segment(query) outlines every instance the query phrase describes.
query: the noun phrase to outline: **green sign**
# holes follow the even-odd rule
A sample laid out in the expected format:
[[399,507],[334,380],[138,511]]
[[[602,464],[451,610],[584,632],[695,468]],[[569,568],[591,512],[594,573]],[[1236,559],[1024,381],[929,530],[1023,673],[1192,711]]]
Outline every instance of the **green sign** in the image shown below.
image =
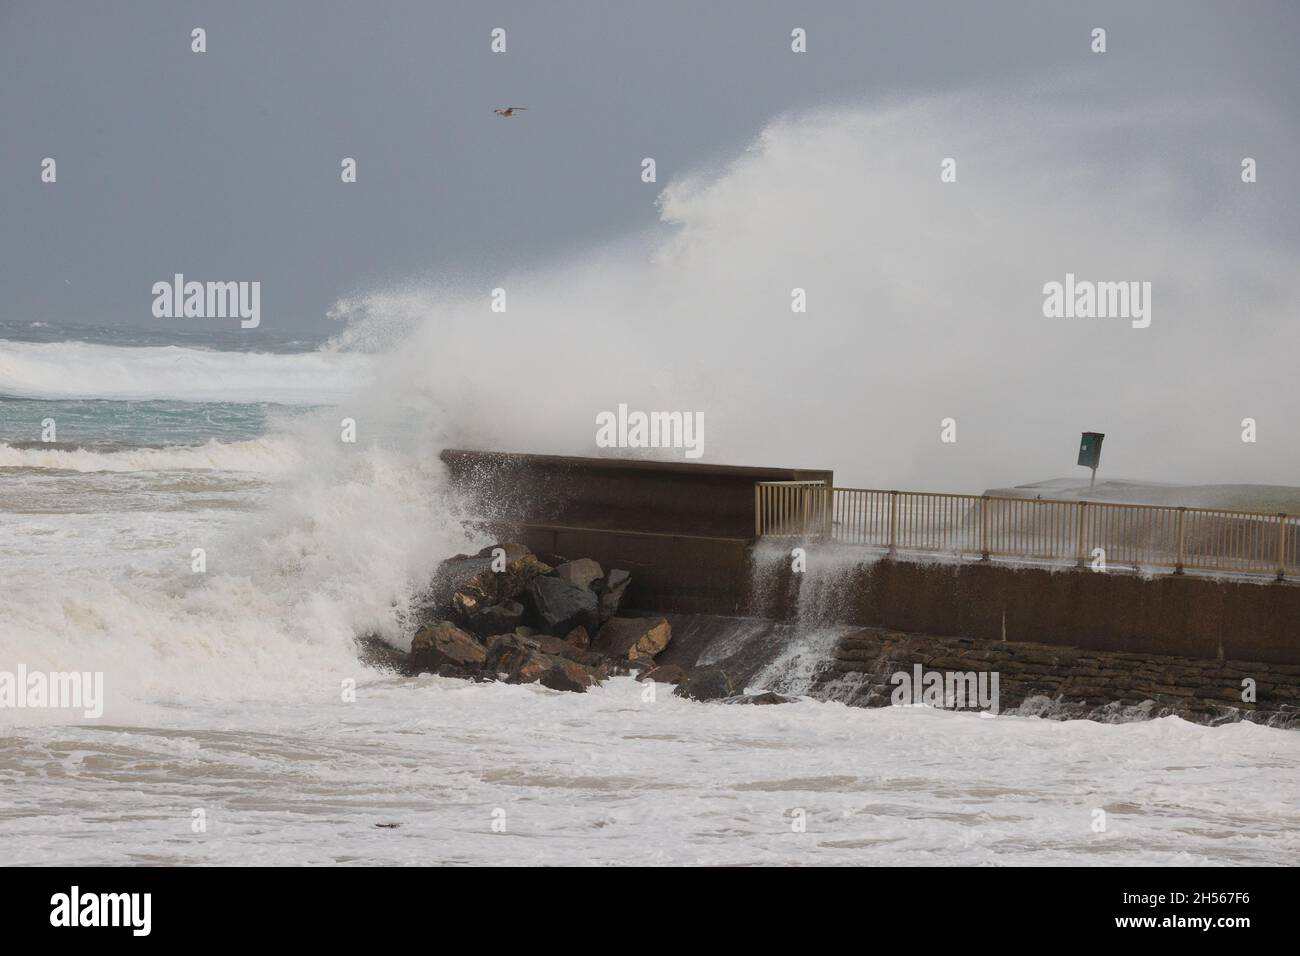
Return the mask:
[[1102,443],[1105,437],[1103,433],[1089,432],[1083,432],[1078,457],[1078,465],[1095,469],[1099,466]]

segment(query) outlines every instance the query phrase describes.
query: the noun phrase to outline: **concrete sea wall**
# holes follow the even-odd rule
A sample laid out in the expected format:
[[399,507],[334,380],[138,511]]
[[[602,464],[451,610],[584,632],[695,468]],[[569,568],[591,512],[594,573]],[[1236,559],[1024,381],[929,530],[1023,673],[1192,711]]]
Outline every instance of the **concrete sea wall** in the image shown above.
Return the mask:
[[[810,551],[810,574],[834,575],[833,596],[813,598],[827,607],[815,610],[835,622],[944,636],[1028,642],[1105,651],[1300,664],[1300,586],[1181,575],[1146,577],[1124,572],[1018,567],[992,562],[932,562],[884,559],[855,563],[841,554],[831,570],[818,573],[816,549]],[[811,612],[799,605],[806,590],[784,556],[768,560],[767,586],[750,593],[748,612],[787,621]]]
[[866,629],[840,638],[833,657],[810,690],[812,695],[857,706],[890,706],[896,685],[890,678],[897,673],[912,674],[918,664],[924,671],[998,673],[999,710],[1056,717],[1080,717],[1115,721],[1174,714],[1208,724],[1243,719],[1280,727],[1300,726],[1300,665],[1252,663],[1138,653],[1095,651],[1044,644],[933,637],[875,629]]

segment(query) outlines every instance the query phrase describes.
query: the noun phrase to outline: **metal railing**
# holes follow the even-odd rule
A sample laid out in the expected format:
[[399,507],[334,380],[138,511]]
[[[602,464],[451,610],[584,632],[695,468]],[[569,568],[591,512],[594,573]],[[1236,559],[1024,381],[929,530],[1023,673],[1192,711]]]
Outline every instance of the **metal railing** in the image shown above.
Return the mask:
[[757,537],[817,538],[896,551],[910,551],[1088,564],[1101,557],[1107,565],[1239,573],[1284,577],[1300,574],[1300,518],[1293,515],[1150,505],[858,489],[832,488],[823,482],[758,482],[754,492]]
[[825,537],[831,534],[830,514],[833,489],[823,481],[792,481],[788,482],[757,482],[755,486],[755,537]]

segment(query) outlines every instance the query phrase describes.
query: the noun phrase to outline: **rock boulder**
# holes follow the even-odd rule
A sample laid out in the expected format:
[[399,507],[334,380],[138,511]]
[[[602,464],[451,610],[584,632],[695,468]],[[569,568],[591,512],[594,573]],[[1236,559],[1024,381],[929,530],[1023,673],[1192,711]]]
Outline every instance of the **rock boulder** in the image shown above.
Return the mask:
[[736,695],[737,691],[730,676],[724,670],[713,668],[706,668],[692,671],[685,682],[678,685],[675,695],[701,701],[721,700]]
[[671,625],[663,618],[612,618],[601,627],[593,643],[593,649],[613,657],[631,661],[655,656],[665,648],[671,639]]
[[544,672],[539,680],[542,685],[555,690],[583,693],[597,681],[597,677],[586,668],[572,661],[561,659]]
[[682,684],[687,679],[687,672],[682,668],[675,665],[654,666],[648,670],[641,672],[635,680],[642,681],[648,681],[678,685]]
[[521,603],[507,599],[498,604],[494,604],[484,608],[469,618],[469,629],[481,638],[513,632],[522,622],[525,611]]
[[769,691],[758,694],[748,695],[741,695],[725,698],[722,702],[730,704],[759,705],[770,705],[796,702],[795,698],[788,697],[774,692]]
[[533,580],[526,591],[527,601],[533,624],[541,631],[556,636],[564,636],[580,625],[593,630],[598,618],[596,595],[585,587],[581,587],[553,576],[542,576]]
[[570,583],[585,588],[590,587],[592,582],[603,577],[603,570],[597,562],[588,558],[580,558],[560,565],[554,569],[557,577]]
[[630,573],[624,570],[612,569],[604,581],[602,586],[599,590],[600,620],[602,624],[612,618],[616,617],[621,607],[626,591],[631,579]]
[[538,643],[536,639],[510,634],[496,636],[488,643],[482,668],[490,676],[509,675],[520,667],[527,658],[538,651]]
[[471,634],[446,621],[442,621],[422,628],[413,638],[410,655],[410,666],[419,672],[425,670],[456,675],[475,670],[484,663],[486,651],[482,644]]

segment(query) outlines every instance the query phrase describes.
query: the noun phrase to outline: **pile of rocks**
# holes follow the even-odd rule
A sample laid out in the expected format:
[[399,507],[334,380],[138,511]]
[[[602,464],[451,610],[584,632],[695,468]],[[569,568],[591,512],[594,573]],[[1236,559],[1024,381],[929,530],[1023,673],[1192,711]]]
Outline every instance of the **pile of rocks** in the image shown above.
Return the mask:
[[679,668],[656,668],[655,657],[671,642],[671,626],[665,618],[618,616],[632,575],[616,568],[606,573],[596,561],[585,558],[570,561],[555,555],[536,555],[523,545],[510,543],[487,547],[474,556],[460,555],[443,562],[434,576],[429,602],[420,612],[421,626],[413,638],[407,669],[471,679],[540,684],[558,690],[581,692],[612,675],[634,673],[660,681],[680,684],[685,677]]

